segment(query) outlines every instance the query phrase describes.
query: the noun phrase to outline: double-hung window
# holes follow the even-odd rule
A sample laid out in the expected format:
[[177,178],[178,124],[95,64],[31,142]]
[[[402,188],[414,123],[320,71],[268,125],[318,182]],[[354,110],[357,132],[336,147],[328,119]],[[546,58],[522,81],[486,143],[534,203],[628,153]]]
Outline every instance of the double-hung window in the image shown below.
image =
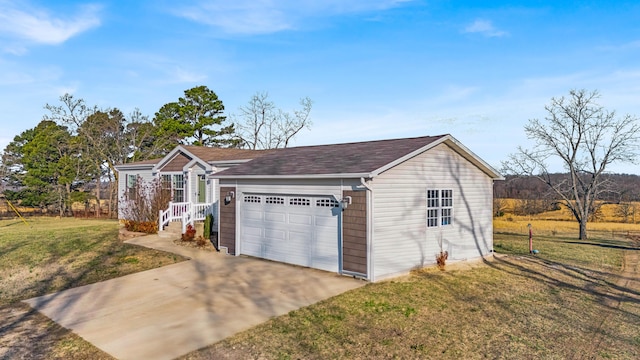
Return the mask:
[[183,174],[162,174],[162,186],[163,190],[171,191],[171,201],[176,202],[185,202],[185,183]]
[[131,200],[135,199],[136,195],[137,175],[133,174],[127,174],[126,181],[127,179],[127,188],[126,193],[127,199]]
[[427,192],[427,227],[434,227],[451,225],[453,221],[453,190],[447,189],[429,189]]

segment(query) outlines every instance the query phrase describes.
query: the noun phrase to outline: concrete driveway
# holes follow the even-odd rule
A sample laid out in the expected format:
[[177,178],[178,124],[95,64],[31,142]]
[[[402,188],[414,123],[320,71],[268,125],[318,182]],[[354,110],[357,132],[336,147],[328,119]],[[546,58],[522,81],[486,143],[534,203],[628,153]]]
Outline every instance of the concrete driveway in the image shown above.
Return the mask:
[[118,359],[171,359],[216,342],[241,331],[248,329],[269,319],[364,285],[362,281],[325,272],[243,257],[236,257],[177,246],[169,240],[154,235],[133,239],[127,242],[173,252],[191,258],[184,262],[24,301],[50,318]]

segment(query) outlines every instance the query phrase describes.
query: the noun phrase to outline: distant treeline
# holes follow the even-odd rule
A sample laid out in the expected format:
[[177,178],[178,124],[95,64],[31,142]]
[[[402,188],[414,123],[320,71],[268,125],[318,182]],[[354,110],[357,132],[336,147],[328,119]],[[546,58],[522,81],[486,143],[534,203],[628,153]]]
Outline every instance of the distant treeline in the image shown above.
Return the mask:
[[[553,199],[556,195],[550,191],[548,186],[537,178],[532,176],[526,177],[521,177],[508,175],[504,181],[496,181],[494,184],[494,198],[508,198],[533,200]],[[616,203],[635,201],[640,201],[640,176],[629,174],[606,174],[606,185],[608,190],[602,193],[600,200]],[[568,178],[569,174],[562,174],[558,173],[549,175],[554,183],[557,183]]]

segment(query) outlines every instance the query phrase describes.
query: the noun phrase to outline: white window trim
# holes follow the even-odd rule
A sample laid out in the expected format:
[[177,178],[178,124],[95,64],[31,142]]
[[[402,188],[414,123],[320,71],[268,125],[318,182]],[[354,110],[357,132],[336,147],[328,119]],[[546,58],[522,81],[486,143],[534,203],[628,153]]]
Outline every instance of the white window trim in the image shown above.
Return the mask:
[[136,185],[138,181],[138,174],[127,174],[126,179],[126,192],[125,192],[127,200],[133,200],[135,196],[135,191]]
[[[187,195],[187,176],[182,172],[166,172],[164,173],[160,173],[161,180],[163,188],[171,191],[171,201],[176,202],[188,202]],[[182,189],[175,186],[176,181],[175,176],[182,176]],[[182,190],[182,201],[177,201],[173,198],[175,198],[176,190]],[[170,176],[169,189],[164,187],[165,182],[163,176]]]
[[[448,227],[452,226],[454,222],[454,196],[453,189],[447,188],[430,188],[425,191],[426,203],[426,224],[427,228]],[[450,197],[443,198],[443,192],[449,192]],[[449,215],[445,217],[443,214],[443,210],[449,210]],[[443,224],[444,219],[449,219],[449,223]],[[450,204],[445,206],[445,200],[449,200]],[[430,197],[434,192],[436,193],[437,197]],[[435,210],[435,216],[429,213]],[[435,225],[431,225],[434,223],[435,221]]]

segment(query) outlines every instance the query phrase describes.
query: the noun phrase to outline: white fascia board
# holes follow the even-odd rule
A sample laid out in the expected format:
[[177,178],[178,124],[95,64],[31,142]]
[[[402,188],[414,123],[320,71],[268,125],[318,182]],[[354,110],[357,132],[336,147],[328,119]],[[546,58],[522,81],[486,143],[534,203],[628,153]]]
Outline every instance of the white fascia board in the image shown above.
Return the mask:
[[208,161],[208,164],[218,167],[229,167],[249,162],[250,161],[254,159],[243,159],[241,160],[224,160]]
[[205,167],[205,172],[211,172],[212,170],[212,166],[206,162],[201,160],[200,158],[194,157],[193,157],[191,161],[190,161],[183,167],[183,171],[186,172],[192,167],[196,164],[201,164]]
[[115,168],[118,171],[140,170],[149,170],[153,169],[156,164],[124,164],[116,165]]
[[466,147],[451,135],[446,135],[439,139],[394,161],[372,172],[372,176],[377,176],[395,166],[435,147],[443,143],[447,145],[463,157],[472,163],[477,167],[484,172],[494,180],[504,180],[504,177],[500,174],[492,167]]
[[505,180],[505,178],[495,169],[487,163],[466,147],[456,139],[449,135],[450,139],[448,139],[447,144],[449,146],[455,151],[462,156],[472,163],[489,176],[494,180]]
[[373,175],[369,173],[339,173],[337,174],[318,174],[296,175],[220,175],[214,174],[210,175],[210,178],[223,179],[327,179],[364,178],[369,178]]

